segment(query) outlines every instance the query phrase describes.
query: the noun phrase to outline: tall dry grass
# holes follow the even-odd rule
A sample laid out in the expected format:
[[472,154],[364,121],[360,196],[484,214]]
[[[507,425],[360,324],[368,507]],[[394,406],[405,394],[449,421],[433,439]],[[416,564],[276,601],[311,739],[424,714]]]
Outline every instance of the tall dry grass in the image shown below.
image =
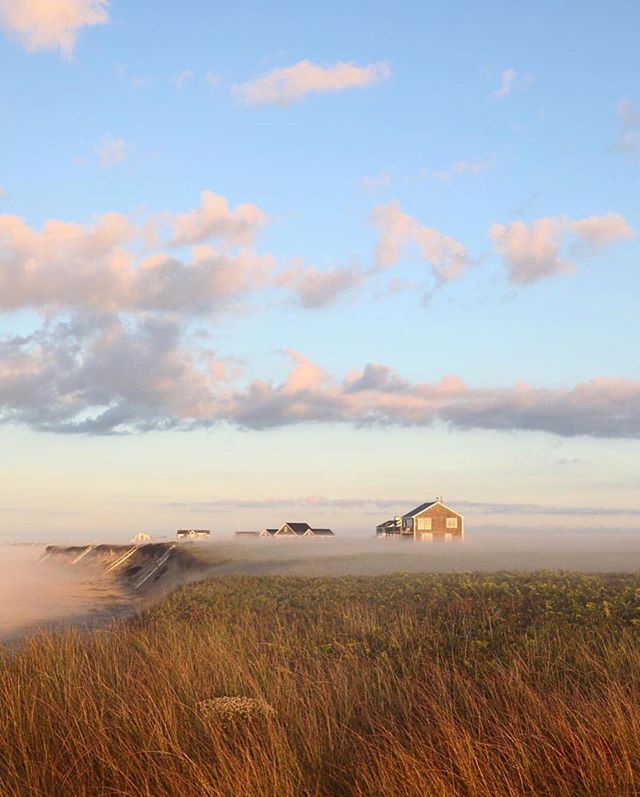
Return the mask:
[[[188,587],[137,620],[86,633],[76,630],[39,634],[15,648],[3,648],[0,663],[0,794],[4,797],[99,797],[117,795],[131,797],[283,797],[356,795],[360,797],[483,797],[557,795],[563,797],[634,795],[640,793],[640,655],[638,624],[640,585],[635,577],[614,579],[537,575],[496,577],[444,576],[329,579],[228,578]],[[261,699],[274,708],[274,715],[244,721],[233,727],[204,718],[197,706],[205,699],[235,695]]]

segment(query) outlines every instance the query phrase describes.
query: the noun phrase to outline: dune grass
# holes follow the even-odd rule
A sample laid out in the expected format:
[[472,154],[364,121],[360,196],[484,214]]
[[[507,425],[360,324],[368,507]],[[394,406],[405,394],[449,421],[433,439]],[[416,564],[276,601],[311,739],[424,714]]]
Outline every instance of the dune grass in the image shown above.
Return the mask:
[[[4,797],[128,796],[323,797],[456,797],[637,795],[640,791],[640,579],[636,576],[586,576],[537,573],[516,575],[409,575],[323,579],[231,576],[185,587],[143,616],[99,630],[43,633],[0,652],[0,794]],[[224,717],[201,707],[226,705]],[[225,696],[251,700],[214,701]]]

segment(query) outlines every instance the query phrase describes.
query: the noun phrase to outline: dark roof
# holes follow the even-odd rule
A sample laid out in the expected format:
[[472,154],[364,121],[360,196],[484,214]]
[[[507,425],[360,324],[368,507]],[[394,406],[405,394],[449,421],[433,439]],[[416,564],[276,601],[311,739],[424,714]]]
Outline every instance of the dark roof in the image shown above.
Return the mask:
[[326,528],[322,529],[316,528],[311,528],[310,531],[313,535],[326,536],[335,536],[333,530]]
[[264,529],[264,531],[272,535],[274,535],[277,531],[279,529],[271,528],[268,528]]
[[188,534],[192,533],[199,534],[204,534],[209,535],[211,530],[201,529],[179,529],[176,534]]
[[289,526],[294,533],[298,534],[302,534],[311,528],[308,523],[298,522],[287,522],[283,525]]
[[402,517],[405,518],[413,517],[418,514],[439,502],[435,499],[434,501],[426,502],[420,505],[411,511],[403,515]]
[[377,525],[378,528],[383,527],[395,527],[397,522],[393,519],[391,519]]

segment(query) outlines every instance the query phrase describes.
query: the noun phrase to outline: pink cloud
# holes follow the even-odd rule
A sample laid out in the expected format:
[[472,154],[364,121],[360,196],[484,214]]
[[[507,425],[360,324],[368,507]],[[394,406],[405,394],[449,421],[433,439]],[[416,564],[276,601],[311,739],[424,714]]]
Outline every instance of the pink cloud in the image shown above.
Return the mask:
[[519,220],[506,225],[497,223],[491,225],[489,232],[490,237],[503,258],[508,271],[510,281],[519,284],[531,282],[560,273],[573,271],[573,266],[569,261],[561,257],[560,252],[566,223],[565,219],[543,218],[528,224]]
[[353,63],[337,63],[326,67],[320,66],[308,60],[303,60],[290,67],[279,68],[235,88],[235,94],[240,102],[255,105],[275,105],[286,106],[302,100],[309,93],[341,91],[352,88],[359,88],[388,79],[390,72],[389,66],[384,63],[370,64],[366,66],[359,66]]
[[433,228],[425,226],[416,219],[403,211],[399,204],[394,202],[376,207],[371,214],[371,220],[378,233],[378,241],[376,249],[376,265],[382,269],[395,265],[403,255],[415,250],[419,257],[430,265],[434,276],[439,284],[445,283],[457,278],[470,263],[468,252],[463,244]]
[[201,196],[201,204],[199,208],[183,213],[176,214],[170,221],[173,230],[172,245],[188,245],[200,243],[212,238],[218,238],[236,245],[250,243],[259,228],[266,223],[266,214],[253,204],[242,204],[231,210],[225,197],[209,191],[202,191]]
[[320,270],[314,267],[297,264],[281,272],[277,281],[280,286],[287,288],[295,295],[298,304],[306,308],[320,308],[333,303],[342,296],[358,287],[365,280],[365,275],[355,267],[338,267],[324,270]]
[[84,27],[106,24],[109,19],[107,11],[108,4],[107,0],[0,0],[0,25],[13,36],[30,52],[48,49],[59,49],[67,59],[72,56],[78,33]]
[[[208,313],[243,295],[272,283],[276,262],[269,254],[258,254],[249,247],[220,250],[206,245],[193,246],[189,258],[179,258],[158,250],[142,259],[138,253],[152,245],[157,249],[161,244],[149,231],[150,219],[138,226],[121,214],[108,213],[88,225],[52,220],[46,221],[41,230],[35,230],[15,215],[0,215],[0,310],[29,307],[42,310],[69,307],[104,311]],[[220,237],[227,247],[251,237],[253,225],[264,217],[255,206],[241,205],[232,212],[224,199],[208,193],[202,210],[179,215],[175,226],[183,237]],[[208,203],[208,197],[214,197],[214,204]]]
[[288,349],[285,353],[289,355],[294,364],[293,368],[290,372],[283,386],[284,393],[296,393],[301,391],[314,390],[320,389],[328,380],[328,376],[325,371],[300,353]]
[[632,229],[621,214],[611,212],[599,217],[594,215],[588,218],[571,222],[569,227],[583,242],[589,246],[597,248],[622,240],[629,239],[634,235]]
[[576,268],[567,255],[584,247],[594,250],[632,237],[633,231],[623,217],[617,213],[608,213],[602,216],[593,216],[583,219],[571,220],[563,216],[542,218],[529,223],[518,221],[507,224],[491,224],[488,234],[505,262],[510,282],[517,284],[524,284],[560,274],[573,272]]
[[107,213],[88,226],[54,220],[47,221],[40,231],[34,231],[19,217],[12,215],[0,215],[0,308],[13,309],[25,306],[40,306],[64,304],[103,305],[119,304],[121,290],[126,291],[127,275],[131,265],[131,254],[123,247],[137,234],[134,225],[121,214]]
[[622,438],[640,438],[640,381],[599,378],[567,388],[545,389],[520,383],[512,386],[472,388],[453,374],[433,382],[409,382],[386,365],[371,363],[340,382],[299,352],[288,352],[294,364],[283,382],[253,381],[246,385],[233,382],[224,360],[207,351],[200,355],[184,348],[178,322],[157,316],[126,322],[111,314],[78,318],[59,324],[46,324],[36,334],[0,340],[0,416],[6,421],[24,423],[36,429],[97,434],[205,426],[223,422],[255,429],[302,423],[428,427],[439,422],[457,430],[529,431],[556,435]]

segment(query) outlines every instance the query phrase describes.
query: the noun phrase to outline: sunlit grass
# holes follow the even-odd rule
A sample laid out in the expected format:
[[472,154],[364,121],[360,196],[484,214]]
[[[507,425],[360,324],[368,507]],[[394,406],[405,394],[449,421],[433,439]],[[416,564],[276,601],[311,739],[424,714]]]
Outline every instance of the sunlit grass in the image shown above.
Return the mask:
[[[4,648],[0,665],[0,794],[4,795],[102,795],[286,797],[352,795],[375,797],[542,795],[635,795],[640,789],[640,579],[634,576],[516,575],[463,575],[323,578],[227,577],[185,587],[139,618],[98,631],[39,634],[16,649]],[[228,722],[229,709],[203,712],[202,705],[236,707],[241,721]]]

